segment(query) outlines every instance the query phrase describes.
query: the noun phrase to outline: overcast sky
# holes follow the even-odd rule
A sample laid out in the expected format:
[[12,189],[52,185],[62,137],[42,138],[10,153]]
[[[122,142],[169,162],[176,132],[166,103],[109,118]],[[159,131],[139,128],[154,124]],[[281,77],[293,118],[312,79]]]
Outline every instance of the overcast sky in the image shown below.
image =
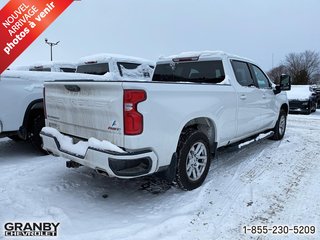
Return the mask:
[[[49,46],[45,44],[44,39],[47,38],[51,41],[61,41],[59,45],[54,48],[54,60],[69,61],[77,61],[80,57],[105,52],[129,55],[155,60],[159,57],[179,53],[184,51],[205,50],[220,50],[246,57],[253,59],[267,71],[284,59],[285,55],[291,52],[301,52],[305,50],[311,50],[320,51],[320,32],[318,27],[320,22],[320,0],[240,0],[101,0],[83,0],[79,2],[74,2],[12,65],[23,65],[39,61],[46,61],[50,59]],[[9,0],[0,0],[1,9]]]

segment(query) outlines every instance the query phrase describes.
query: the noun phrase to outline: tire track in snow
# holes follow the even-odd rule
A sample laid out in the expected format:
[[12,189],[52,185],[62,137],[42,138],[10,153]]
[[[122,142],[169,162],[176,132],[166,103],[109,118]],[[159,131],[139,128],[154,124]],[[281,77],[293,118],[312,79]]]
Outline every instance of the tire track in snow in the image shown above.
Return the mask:
[[[197,215],[192,219],[192,224],[200,224],[202,223],[211,228],[211,231],[218,232],[222,229],[230,216],[230,211],[234,210],[236,205],[240,203],[237,200],[239,196],[243,193],[243,189],[269,168],[271,161],[265,162],[271,158],[266,154],[265,148],[268,147],[269,150],[276,149],[280,144],[280,143],[269,141],[264,141],[254,146],[261,150],[259,153],[253,146],[249,146],[243,149],[234,151],[228,151],[227,155],[218,155],[216,160],[217,162],[215,166],[211,170],[209,174],[214,176],[219,175],[221,176],[217,179],[213,178],[204,186],[204,190],[208,195],[202,199],[210,199],[209,203],[203,203],[203,208],[198,210]],[[216,208],[218,211],[217,218],[220,220],[210,224],[211,221],[206,215],[206,212],[211,208]],[[212,189],[216,189],[216,192],[212,193]],[[250,158],[248,160],[248,154],[250,154]],[[219,239],[217,238],[209,238],[212,239]]]
[[[203,207],[198,210],[198,214],[193,219],[193,223],[196,223],[200,230],[210,232],[212,237],[207,239],[269,239],[265,236],[258,237],[240,234],[243,226],[261,223],[272,223],[278,214],[286,209],[286,203],[295,197],[295,195],[303,186],[306,174],[312,169],[315,164],[311,163],[317,159],[317,149],[320,144],[320,139],[315,137],[314,131],[318,131],[317,126],[319,122],[310,122],[307,119],[304,124],[309,126],[307,127],[298,125],[298,127],[288,124],[288,131],[286,137],[280,142],[275,142],[265,141],[253,148],[248,147],[242,151],[227,151],[222,152],[222,156],[218,155],[213,163],[213,167],[209,173],[209,181],[204,187],[208,193],[206,198],[203,198]],[[253,206],[249,208],[247,214],[241,215],[246,210],[241,210],[235,209],[240,206],[238,199],[242,197],[243,191],[247,188],[252,188],[252,184],[267,186],[271,188],[266,193],[258,194],[257,201],[252,202]],[[229,228],[228,221],[232,215],[239,217],[238,225]],[[216,219],[212,219],[212,212],[216,213]],[[218,177],[212,177],[211,175],[221,175]],[[263,182],[264,176],[268,178]],[[268,183],[270,179],[271,187]],[[223,231],[227,230],[228,234]]]
[[[315,167],[317,159],[317,152],[316,148],[320,145],[320,141],[317,139],[310,140],[307,136],[311,134],[301,135],[299,133],[299,137],[296,136],[293,142],[303,142],[305,145],[295,146],[294,156],[293,156],[283,160],[296,160],[296,162],[290,163],[289,168],[285,177],[283,175],[281,176],[282,180],[285,179],[285,181],[280,182],[279,187],[278,185],[279,190],[274,192],[274,191],[265,196],[266,200],[271,202],[264,207],[260,209],[258,213],[251,217],[249,222],[245,222],[243,221],[239,223],[237,228],[232,229],[230,232],[234,234],[239,233],[239,229],[240,229],[245,225],[249,226],[254,225],[269,225],[269,226],[275,222],[275,217],[285,210],[287,210],[286,205],[295,195],[299,190],[303,192],[303,185],[306,180],[305,175]],[[305,128],[295,129],[290,128],[291,131],[298,133]],[[307,152],[306,149],[311,142],[314,149],[310,149]],[[304,139],[300,139],[302,135]],[[288,141],[290,145],[290,141]]]

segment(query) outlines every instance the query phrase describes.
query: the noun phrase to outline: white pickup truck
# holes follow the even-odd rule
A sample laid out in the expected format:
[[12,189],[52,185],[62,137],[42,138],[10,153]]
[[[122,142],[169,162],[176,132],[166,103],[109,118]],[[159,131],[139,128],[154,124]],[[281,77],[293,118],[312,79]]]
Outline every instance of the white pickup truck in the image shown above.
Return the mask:
[[[38,63],[27,66],[14,67],[12,70],[6,71],[0,76],[0,137],[8,137],[16,141],[21,140],[30,140],[35,147],[42,150],[42,140],[39,135],[40,131],[45,125],[44,117],[43,98],[43,81],[64,80],[108,81],[107,80],[123,79],[123,77],[130,77],[131,80],[138,78],[144,80],[150,80],[150,75],[153,71],[151,62],[147,60],[128,56],[108,54],[102,54],[88,57],[81,59],[79,63],[78,73],[73,73],[76,69],[76,65],[71,63],[57,62]],[[102,76],[95,76],[94,74],[97,69],[107,70],[101,74],[97,74]],[[90,73],[94,75],[82,74],[80,73]]]
[[131,79],[150,80],[154,68],[154,64],[152,61],[141,58],[116,54],[105,53],[101,53],[81,58],[78,63],[78,66],[75,72],[80,73],[98,75],[102,75],[106,76],[110,80],[117,80],[122,79],[126,80]]
[[88,80],[93,78],[84,74],[64,73],[55,73],[24,71],[9,70],[0,75],[0,137],[8,137],[16,141],[21,140],[30,140],[35,147],[42,150],[42,141],[39,135],[40,131],[45,123],[44,118],[43,95],[43,85],[44,81],[49,81],[59,79],[84,79]]
[[220,52],[191,52],[160,59],[157,63],[151,82],[123,81],[104,82],[68,81],[45,82],[46,126],[40,134],[43,139],[45,149],[53,154],[69,159],[66,166],[71,167],[87,166],[111,177],[126,178],[134,178],[159,172],[168,179],[176,181],[182,189],[191,190],[200,186],[205,179],[209,169],[211,159],[217,148],[228,145],[258,134],[273,131],[272,139],[281,140],[285,133],[288,108],[286,93],[280,91],[290,89],[290,77],[283,75],[279,86],[274,85],[260,67],[250,60]]

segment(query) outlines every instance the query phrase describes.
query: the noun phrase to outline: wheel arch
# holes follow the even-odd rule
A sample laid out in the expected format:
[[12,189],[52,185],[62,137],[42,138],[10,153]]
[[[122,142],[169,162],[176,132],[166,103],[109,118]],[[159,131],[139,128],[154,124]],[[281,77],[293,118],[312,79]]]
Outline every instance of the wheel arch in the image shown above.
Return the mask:
[[30,122],[30,119],[36,114],[40,113],[44,111],[43,100],[44,99],[36,99],[31,102],[26,109],[23,120],[23,123],[19,130],[19,132],[20,136],[24,139],[26,139],[28,135],[28,130]]
[[286,113],[286,115],[288,115],[289,109],[289,107],[287,103],[285,103],[281,105],[280,110],[284,110]]
[[212,153],[216,153],[215,152],[217,146],[216,141],[217,143],[217,135],[216,126],[215,122],[211,119],[207,117],[197,117],[193,119],[188,121],[183,127],[181,132],[180,133],[179,140],[181,136],[188,129],[193,129],[198,130],[204,133],[207,137],[209,141],[211,154]]

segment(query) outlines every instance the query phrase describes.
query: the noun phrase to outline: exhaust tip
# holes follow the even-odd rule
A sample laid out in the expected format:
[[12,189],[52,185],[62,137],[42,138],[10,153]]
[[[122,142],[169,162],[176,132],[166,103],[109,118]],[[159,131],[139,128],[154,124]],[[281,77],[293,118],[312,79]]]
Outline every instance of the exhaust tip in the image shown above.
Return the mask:
[[109,177],[108,173],[104,170],[102,169],[96,168],[95,171],[99,174],[104,176]]
[[66,163],[66,167],[69,168],[79,168],[81,165],[82,167],[82,165],[76,162],[72,161],[67,161]]

